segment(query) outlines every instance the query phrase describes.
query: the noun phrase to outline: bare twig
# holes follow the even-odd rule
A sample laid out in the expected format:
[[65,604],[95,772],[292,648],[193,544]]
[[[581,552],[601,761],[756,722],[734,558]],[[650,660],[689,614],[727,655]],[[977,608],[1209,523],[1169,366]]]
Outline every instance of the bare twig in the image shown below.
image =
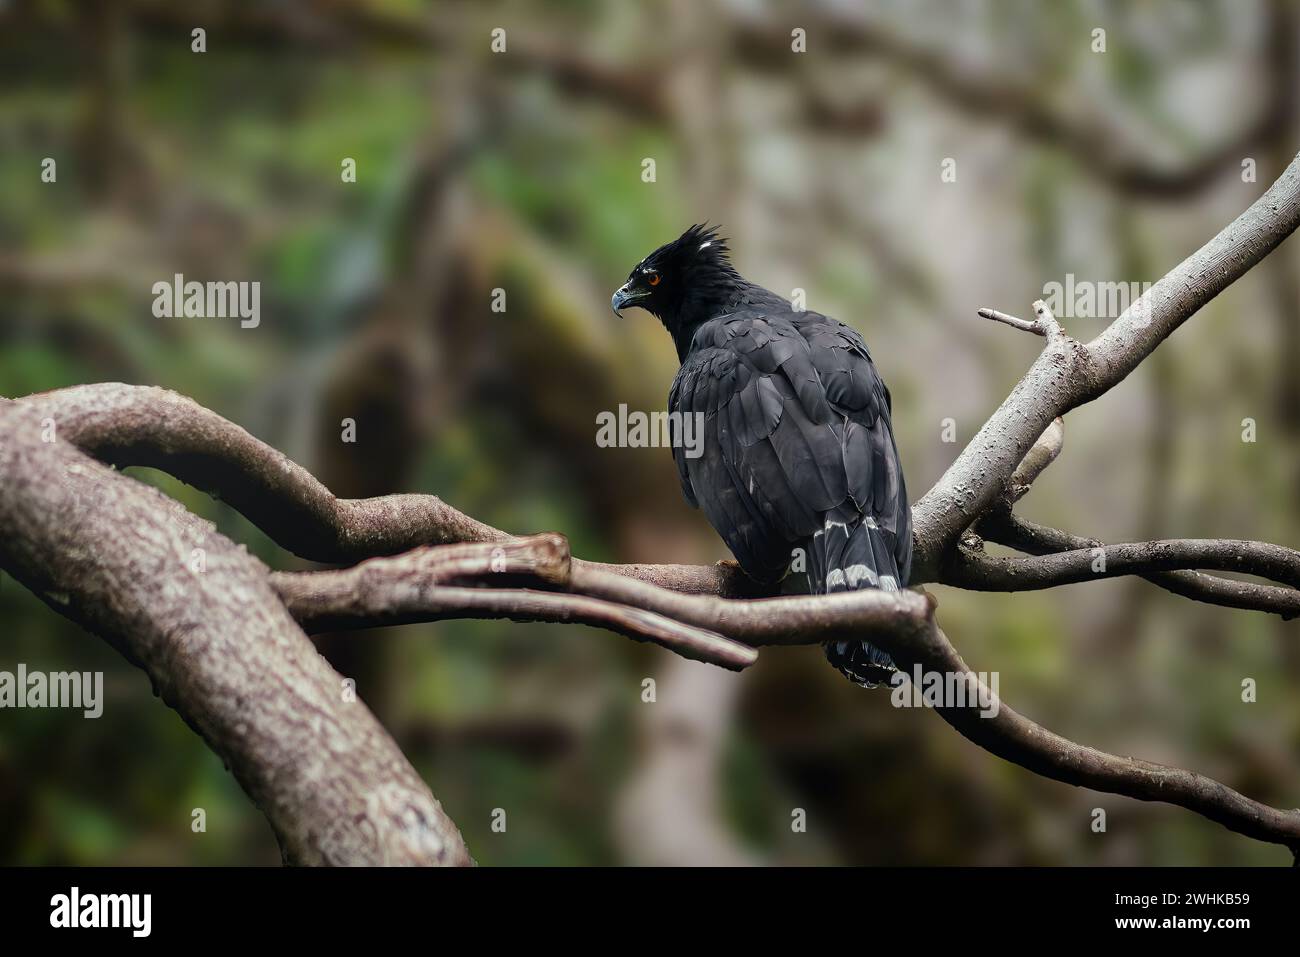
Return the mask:
[[983,318],[1003,323],[1017,329],[1045,337],[1046,332],[1038,323],[1030,321],[993,309],[985,307],[977,310],[977,314]]
[[1048,338],[1063,334],[1060,325],[1043,300],[1036,300],[1033,304],[1035,319],[1030,321],[989,308],[981,308],[976,311],[981,317],[1006,324],[1018,329]]

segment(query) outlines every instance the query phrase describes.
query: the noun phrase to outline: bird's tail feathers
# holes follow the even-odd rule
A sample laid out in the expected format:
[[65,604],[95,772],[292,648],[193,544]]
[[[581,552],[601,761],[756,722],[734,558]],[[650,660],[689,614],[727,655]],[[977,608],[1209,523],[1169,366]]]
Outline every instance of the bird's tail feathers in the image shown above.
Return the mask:
[[[822,530],[814,534],[809,553],[809,575],[812,592],[825,594],[869,588],[897,591],[903,584],[894,555],[894,544],[874,519],[845,511],[827,513]],[[824,644],[824,651],[831,664],[852,681],[864,687],[888,684],[898,669],[887,653],[864,641],[839,641]]]

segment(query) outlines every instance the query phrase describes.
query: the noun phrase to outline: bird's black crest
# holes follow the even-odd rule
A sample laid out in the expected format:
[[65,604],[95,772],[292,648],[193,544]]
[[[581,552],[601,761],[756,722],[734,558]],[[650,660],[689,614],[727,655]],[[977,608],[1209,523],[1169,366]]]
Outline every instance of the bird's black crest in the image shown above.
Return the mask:
[[713,279],[734,282],[742,281],[729,260],[730,251],[727,239],[719,234],[719,227],[701,224],[691,226],[677,239],[658,248],[643,260],[642,266],[663,270],[673,269],[681,276],[687,276],[696,281]]
[[717,227],[699,224],[690,227],[678,238],[654,250],[633,269],[627,284],[614,296],[615,311],[622,305],[634,303],[657,316],[672,335],[680,356],[684,355],[693,332],[701,323],[723,312],[733,304],[748,285],[731,264],[727,240],[720,235]]

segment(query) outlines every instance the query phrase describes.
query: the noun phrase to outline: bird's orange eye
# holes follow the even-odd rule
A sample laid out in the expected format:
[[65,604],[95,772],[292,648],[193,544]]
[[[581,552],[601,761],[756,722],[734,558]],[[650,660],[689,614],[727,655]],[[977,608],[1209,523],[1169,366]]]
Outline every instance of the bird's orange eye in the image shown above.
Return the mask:
[[661,280],[661,276],[657,273],[652,275],[649,279],[649,285],[653,287],[658,285]]

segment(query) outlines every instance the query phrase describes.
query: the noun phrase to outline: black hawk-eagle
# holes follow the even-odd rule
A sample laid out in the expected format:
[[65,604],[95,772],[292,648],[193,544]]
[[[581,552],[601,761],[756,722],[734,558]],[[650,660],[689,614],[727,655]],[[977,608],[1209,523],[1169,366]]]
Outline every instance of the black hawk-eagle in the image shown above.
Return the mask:
[[[794,308],[790,301],[742,278],[731,264],[725,240],[709,227],[695,226],[641,260],[611,299],[615,312],[634,304],[656,315],[673,338],[681,364],[669,391],[669,412],[703,419],[702,445],[694,451],[675,441],[673,451],[685,497],[700,508],[749,576],[766,584],[781,580],[802,548],[813,594],[868,588],[897,589],[907,585],[912,553],[911,516],[891,422],[891,397],[859,332],[832,317]],[[825,644],[828,660],[853,681],[868,686],[889,681],[896,669],[888,654],[865,642],[851,641]]]

